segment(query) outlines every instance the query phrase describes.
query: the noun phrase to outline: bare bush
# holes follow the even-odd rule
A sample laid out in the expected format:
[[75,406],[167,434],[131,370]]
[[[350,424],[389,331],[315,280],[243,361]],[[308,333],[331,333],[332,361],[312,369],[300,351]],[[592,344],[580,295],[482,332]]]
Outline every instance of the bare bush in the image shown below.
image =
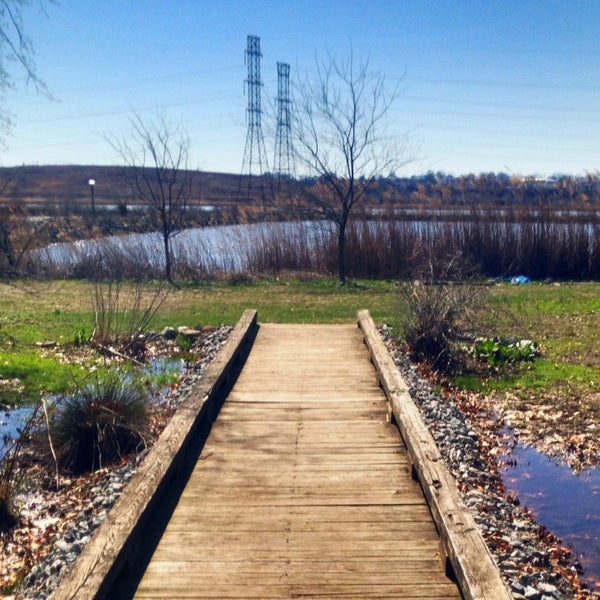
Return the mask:
[[0,211],[0,275],[14,275],[27,271],[30,250],[39,246],[47,240],[48,220],[34,218],[26,207],[14,201],[2,204]]
[[[146,334],[150,324],[156,316],[169,293],[169,288],[160,284],[152,289],[140,282],[124,282],[120,280],[105,282],[93,282],[91,292],[91,298],[94,315],[94,329],[91,339],[92,344],[105,351],[122,354],[137,360],[145,358]],[[111,349],[110,345],[116,343],[120,350]]]
[[426,271],[422,270],[421,278],[399,284],[400,317],[401,335],[408,346],[413,359],[430,363],[433,367],[441,370],[446,369],[452,364],[454,343],[464,335],[465,328],[472,325],[480,313],[486,288],[482,286],[474,285],[472,281],[462,279],[460,275],[463,271],[458,265],[458,260],[444,262],[429,262]]

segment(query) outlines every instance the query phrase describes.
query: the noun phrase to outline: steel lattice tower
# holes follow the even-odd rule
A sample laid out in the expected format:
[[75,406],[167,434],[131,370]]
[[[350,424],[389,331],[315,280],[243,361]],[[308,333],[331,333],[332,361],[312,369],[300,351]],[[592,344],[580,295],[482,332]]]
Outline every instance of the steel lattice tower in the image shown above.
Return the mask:
[[291,120],[290,79],[289,81],[290,68],[289,64],[277,62],[278,82],[278,92],[276,100],[277,116],[277,125],[275,141],[274,171],[277,177],[277,190],[278,194],[282,194],[285,188],[289,191],[289,185],[292,179],[295,175],[295,168],[293,156]]
[[242,166],[242,176],[240,180],[240,188],[238,192],[238,198],[242,192],[247,194],[247,198],[250,199],[253,185],[253,179],[258,178],[259,192],[263,200],[265,200],[265,184],[263,174],[269,170],[261,122],[262,111],[261,106],[261,91],[262,85],[260,64],[262,56],[260,48],[260,37],[247,35],[247,48],[245,52],[245,60],[247,67],[247,78],[244,82],[248,97],[247,120],[247,134]]

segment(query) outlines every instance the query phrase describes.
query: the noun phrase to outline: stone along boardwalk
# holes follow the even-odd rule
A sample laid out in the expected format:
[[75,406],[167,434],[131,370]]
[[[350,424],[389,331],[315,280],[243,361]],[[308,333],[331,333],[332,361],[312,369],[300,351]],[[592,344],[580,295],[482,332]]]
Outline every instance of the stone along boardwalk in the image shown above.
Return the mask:
[[136,592],[136,598],[289,598],[296,597],[460,599],[457,586],[446,576],[437,532],[419,484],[411,478],[411,468],[398,429],[387,421],[387,404],[359,330],[355,325],[289,325],[263,324],[240,376],[220,412],[196,466]]

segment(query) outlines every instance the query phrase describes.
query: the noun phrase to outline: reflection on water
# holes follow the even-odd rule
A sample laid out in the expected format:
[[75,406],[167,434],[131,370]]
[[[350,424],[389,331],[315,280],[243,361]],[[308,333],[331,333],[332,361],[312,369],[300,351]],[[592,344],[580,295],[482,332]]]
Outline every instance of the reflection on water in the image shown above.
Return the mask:
[[501,472],[506,489],[517,494],[521,504],[530,509],[535,515],[538,521],[562,540],[563,544],[569,546],[584,568],[584,576],[592,589],[600,590],[600,515],[600,468],[587,469],[576,474],[567,466],[559,464],[531,447],[526,447],[516,444],[510,453],[503,458]]
[[33,410],[33,406],[27,406],[11,409],[4,409],[0,410],[0,460],[7,450],[19,436],[20,432]]

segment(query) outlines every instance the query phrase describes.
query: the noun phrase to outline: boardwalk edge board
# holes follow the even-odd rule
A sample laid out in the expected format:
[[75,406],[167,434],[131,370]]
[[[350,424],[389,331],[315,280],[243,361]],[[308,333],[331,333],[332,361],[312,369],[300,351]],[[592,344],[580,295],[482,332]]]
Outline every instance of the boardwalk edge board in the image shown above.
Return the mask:
[[59,586],[51,596],[51,600],[79,599],[83,600],[98,599],[110,597],[111,589],[115,582],[128,568],[129,561],[133,561],[138,550],[139,540],[161,499],[167,491],[180,466],[186,459],[186,450],[202,428],[209,430],[223,400],[232,386],[250,350],[258,329],[257,310],[245,311],[229,336],[227,341],[170,421],[117,502]]
[[387,396],[391,412],[403,438],[414,470],[422,487],[440,535],[442,546],[447,558],[449,570],[454,574],[465,600],[509,600],[513,597],[501,575],[500,571],[473,517],[462,500],[454,480],[445,466],[437,445],[422,419],[409,393],[408,388],[387,350],[368,311],[362,309],[358,314],[358,325],[361,329],[373,363],[377,371],[381,386]]

